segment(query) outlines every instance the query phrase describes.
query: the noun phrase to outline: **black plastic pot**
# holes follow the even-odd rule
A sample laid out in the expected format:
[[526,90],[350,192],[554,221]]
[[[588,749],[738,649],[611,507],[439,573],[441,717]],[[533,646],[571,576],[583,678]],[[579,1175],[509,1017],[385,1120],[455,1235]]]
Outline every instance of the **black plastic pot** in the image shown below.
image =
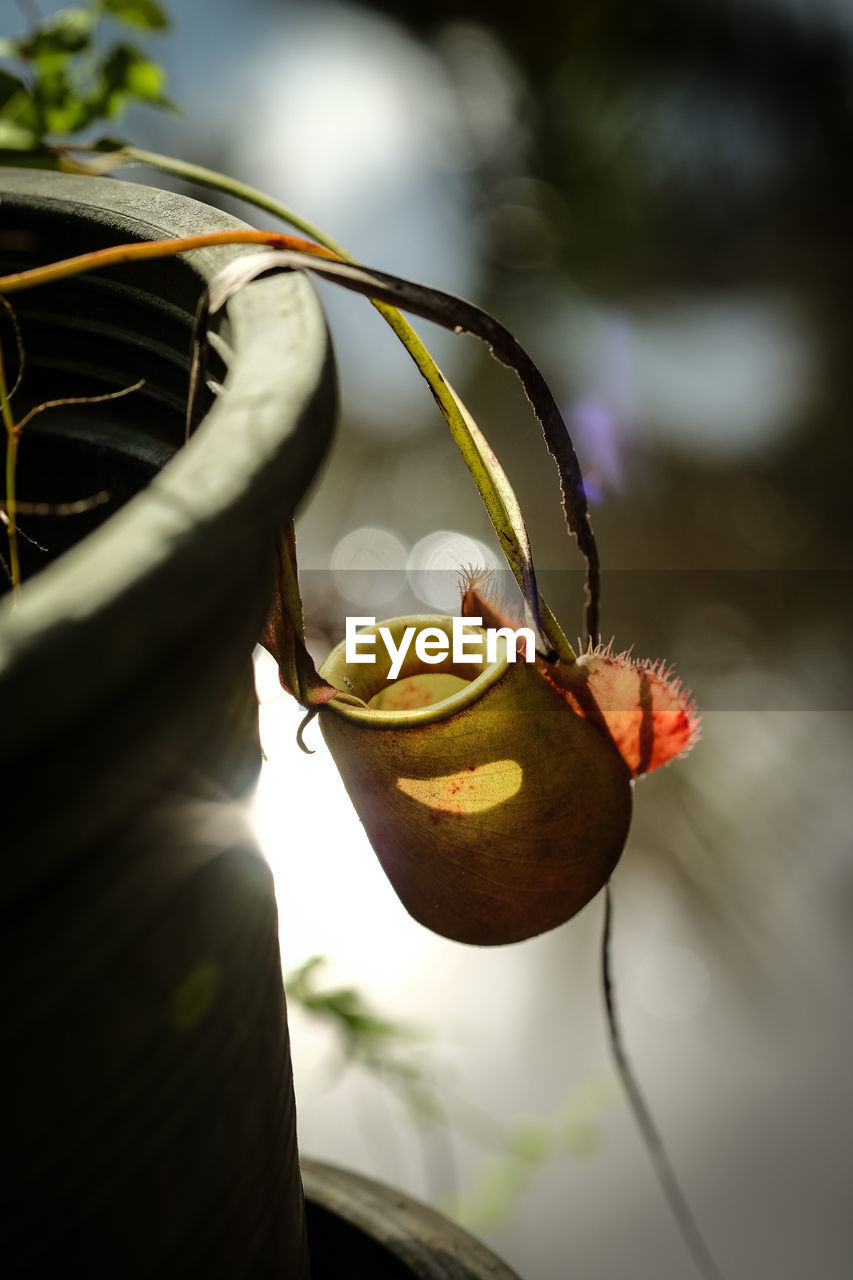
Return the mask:
[[313,1280],[518,1280],[518,1276],[475,1239],[426,1206],[379,1182],[314,1160],[302,1160]]
[[[275,540],[318,467],[331,433],[336,391],[324,319],[306,278],[295,274],[253,283],[230,302],[219,333],[224,387],[191,440],[182,448],[191,322],[204,281],[243,248],[224,248],[83,277],[14,296],[28,362],[16,404],[111,391],[145,377],[145,388],[122,400],[50,410],[32,421],[22,438],[18,493],[25,500],[73,502],[105,488],[111,501],[85,514],[21,523],[55,558],[23,588],[14,612],[6,596],[0,619],[0,846],[2,850],[2,1131],[7,1190],[2,1199],[4,1271],[9,1275],[306,1277],[304,1217],[296,1151],[293,1096],[272,881],[234,801],[254,780],[260,761],[250,657],[271,597]],[[241,225],[195,201],[123,182],[6,169],[0,173],[0,268],[4,271],[106,245]]]
[[[23,500],[66,504],[106,489],[110,500],[77,516],[24,517],[23,526],[48,552],[25,547],[28,580],[13,611],[8,594],[0,605],[0,848],[2,852],[0,963],[2,1135],[7,1191],[1,1199],[4,1274],[12,1276],[307,1278],[309,1237],[313,1280],[513,1280],[512,1272],[468,1236],[423,1206],[363,1178],[307,1161],[308,1234],[296,1146],[294,1102],[272,879],[251,838],[240,802],[261,764],[250,654],[269,607],[275,541],[314,474],[330,438],[336,395],[323,315],[305,278],[295,274],[253,283],[229,303],[216,344],[225,386],[188,444],[183,444],[191,321],[205,281],[243,248],[226,248],[95,274],[14,296],[27,360],[15,410],[44,400],[97,395],[145,378],[145,388],[122,400],[55,408],[32,420],[21,442],[18,493]],[[237,226],[237,221],[193,201],[137,185],[29,171],[0,170],[0,272],[110,244]]]

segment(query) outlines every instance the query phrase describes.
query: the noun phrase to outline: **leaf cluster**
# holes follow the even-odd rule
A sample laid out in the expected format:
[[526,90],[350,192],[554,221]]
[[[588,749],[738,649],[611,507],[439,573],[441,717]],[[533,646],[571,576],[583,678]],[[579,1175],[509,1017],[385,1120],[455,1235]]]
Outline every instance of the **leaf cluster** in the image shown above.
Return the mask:
[[614,1081],[597,1075],[585,1081],[565,1101],[556,1114],[523,1119],[502,1138],[498,1154],[484,1166],[470,1190],[447,1206],[447,1211],[460,1224],[471,1230],[507,1228],[523,1198],[546,1167],[556,1160],[568,1157],[580,1160],[592,1156],[600,1145],[602,1119],[617,1097]]
[[329,1022],[340,1033],[346,1056],[369,1060],[382,1055],[381,1051],[401,1041],[410,1041],[414,1032],[407,1025],[381,1017],[372,1009],[358,990],[351,987],[322,988],[319,984],[320,971],[326,962],[323,956],[314,956],[297,969],[287,975],[285,985],[287,997],[308,1012]]
[[[19,38],[0,37],[0,61],[11,65],[0,66],[0,150],[22,152],[37,150],[52,136],[71,137],[97,122],[118,119],[133,100],[161,109],[176,110],[164,92],[165,70],[125,35],[127,28],[147,34],[165,31],[170,26],[167,14],[155,0],[90,0],[86,3],[67,7],[40,20]],[[104,22],[109,22],[120,31],[118,39],[104,38]]]
[[354,987],[322,987],[320,975],[328,960],[322,956],[313,956],[301,966],[285,975],[285,991],[288,1002],[324,1023],[335,1032],[344,1064],[359,1066],[381,1081],[398,1095],[416,1124],[427,1125],[443,1122],[445,1118],[439,1085],[422,1030],[406,1022],[390,1019],[379,1014]]

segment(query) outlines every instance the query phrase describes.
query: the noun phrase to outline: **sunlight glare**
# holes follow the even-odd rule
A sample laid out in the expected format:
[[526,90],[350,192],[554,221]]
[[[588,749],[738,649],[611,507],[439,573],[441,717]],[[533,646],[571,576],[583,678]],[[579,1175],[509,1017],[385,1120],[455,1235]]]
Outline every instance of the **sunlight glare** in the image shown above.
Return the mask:
[[443,812],[461,815],[483,812],[494,808],[515,796],[522,786],[523,772],[517,761],[507,759],[490,762],[446,776],[422,778],[397,778],[397,788],[424,806]]
[[433,939],[426,931],[414,928],[380,867],[315,722],[306,730],[306,742],[314,754],[303,754],[296,745],[296,731],[306,712],[279,687],[274,660],[262,650],[256,657],[257,683],[263,700],[260,709],[261,736],[266,758],[253,805],[252,827],[274,875],[279,912],[279,928],[284,965],[288,969],[319,953],[330,957],[330,982],[339,971],[348,981],[386,989],[405,988],[407,977]]

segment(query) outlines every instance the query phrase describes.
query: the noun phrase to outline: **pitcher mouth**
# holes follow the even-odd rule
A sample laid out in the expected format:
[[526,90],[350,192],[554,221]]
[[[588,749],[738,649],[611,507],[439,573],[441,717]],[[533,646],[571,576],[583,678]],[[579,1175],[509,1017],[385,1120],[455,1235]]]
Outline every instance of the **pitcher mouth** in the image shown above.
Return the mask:
[[[452,641],[452,619],[444,615],[410,615],[364,627],[358,636],[376,636],[373,650],[375,661],[347,662],[345,640],[338,644],[321,665],[319,675],[345,695],[364,704],[332,698],[324,707],[350,721],[378,728],[395,728],[435,723],[448,718],[474,703],[507,672],[509,664],[505,639],[498,637],[497,661],[488,662],[484,656],[464,663],[454,662],[450,651],[438,661],[426,663],[416,654],[414,644],[410,645],[396,678],[389,680],[392,663],[387,647],[380,641],[380,627],[388,631],[395,645],[400,645],[407,628],[415,628],[415,635],[432,627]],[[466,629],[474,644],[478,635],[485,639],[485,629],[472,625]]]

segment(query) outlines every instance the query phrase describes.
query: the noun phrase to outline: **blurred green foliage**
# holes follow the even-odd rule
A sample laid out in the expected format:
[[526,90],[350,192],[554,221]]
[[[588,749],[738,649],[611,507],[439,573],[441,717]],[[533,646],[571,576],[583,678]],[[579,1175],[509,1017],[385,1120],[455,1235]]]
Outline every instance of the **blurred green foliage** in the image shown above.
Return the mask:
[[337,1038],[346,1065],[358,1065],[380,1078],[400,1095],[410,1115],[420,1122],[433,1122],[443,1117],[439,1088],[433,1081],[434,1072],[425,1057],[427,1034],[411,1024],[381,1016],[355,987],[322,987],[322,971],[327,962],[324,956],[314,956],[285,976],[285,990],[288,1001],[332,1028]]
[[446,1212],[464,1226],[480,1229],[506,1227],[527,1191],[552,1162],[566,1157],[580,1160],[591,1156],[600,1148],[600,1119],[619,1097],[615,1078],[609,1073],[589,1078],[572,1091],[556,1114],[524,1118],[508,1127],[491,1119],[467,1099],[456,1096],[451,1082],[435,1063],[428,1034],[409,1023],[382,1017],[356,988],[321,985],[326,957],[314,956],[284,977],[288,1001],[329,1026],[336,1035],[344,1063],[363,1067],[399,1096],[410,1118],[421,1128],[441,1127],[465,1135],[488,1150],[477,1178],[444,1206]]
[[[0,57],[7,65],[0,68],[0,149],[22,152],[36,150],[51,137],[75,135],[99,122],[116,121],[133,101],[161,109],[176,111],[175,104],[164,94],[165,71],[133,42],[123,37],[127,27],[149,35],[169,28],[169,17],[155,0],[90,0],[87,4],[67,7],[36,22],[23,36],[0,38]],[[118,38],[110,38],[110,27],[117,28]]]
[[505,1137],[502,1151],[486,1163],[473,1186],[448,1207],[448,1212],[464,1226],[479,1230],[506,1226],[523,1195],[550,1162],[568,1156],[577,1159],[589,1158],[600,1148],[600,1116],[619,1098],[615,1080],[607,1075],[588,1079],[570,1096],[556,1115],[528,1119],[513,1127]]

